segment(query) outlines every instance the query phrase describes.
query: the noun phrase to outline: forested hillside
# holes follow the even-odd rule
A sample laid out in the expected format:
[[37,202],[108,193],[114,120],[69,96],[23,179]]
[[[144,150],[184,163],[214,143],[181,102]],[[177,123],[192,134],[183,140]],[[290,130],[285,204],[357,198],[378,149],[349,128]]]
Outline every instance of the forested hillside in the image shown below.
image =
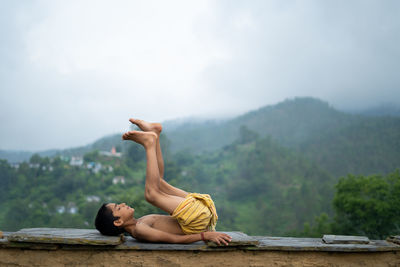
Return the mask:
[[[254,235],[318,235],[325,233],[367,234],[377,238],[399,227],[395,220],[400,217],[397,207],[399,199],[391,196],[400,190],[400,174],[394,171],[400,167],[400,117],[371,117],[352,115],[337,111],[324,102],[309,98],[299,98],[263,108],[228,121],[187,123],[175,125],[172,131],[166,127],[161,140],[165,158],[165,179],[188,191],[212,194],[216,203],[219,215],[218,230],[241,231]],[[28,163],[12,164],[4,160],[0,161],[0,230],[15,230],[25,227],[69,227],[92,228],[95,214],[102,202],[127,202],[135,207],[137,216],[160,211],[147,204],[144,200],[145,162],[144,150],[139,145],[122,140],[120,134],[103,138],[88,146],[58,152],[54,155],[47,156],[33,155]],[[378,227],[386,232],[374,232],[374,217],[389,214]],[[370,178],[362,178],[371,174],[379,174]],[[360,175],[358,179],[352,179],[353,175]],[[357,205],[364,202],[362,210]],[[346,203],[353,203],[351,210]],[[370,199],[380,200],[372,203]],[[348,178],[339,178],[348,174]],[[368,185],[362,186],[364,180]]]
[[185,175],[173,182],[184,186],[188,190],[204,192],[209,192],[213,195],[218,208],[221,220],[219,225],[220,229],[243,231],[252,234],[284,235],[288,231],[302,228],[304,223],[322,212],[331,212],[330,203],[333,196],[333,189],[334,181],[333,177],[313,163],[283,147],[276,144],[269,138],[257,138],[256,134],[242,126],[239,137],[235,142],[216,151],[190,158],[184,153],[177,155],[176,162]]
[[350,114],[338,111],[331,107],[325,102],[312,98],[296,98],[271,106],[267,106],[255,111],[247,113],[231,120],[217,123],[209,122],[192,125],[186,129],[185,124],[171,132],[167,132],[171,141],[171,146],[174,151],[184,150],[199,153],[206,151],[212,151],[230,143],[238,137],[240,126],[244,126],[257,133],[262,137],[269,136],[278,143],[308,157],[312,161],[316,162],[322,168],[328,170],[333,176],[341,176],[350,173],[364,174],[387,173],[397,168],[400,161],[400,118],[392,116],[374,117]]
[[326,103],[316,99],[310,98],[297,98],[292,100],[287,100],[276,105],[267,106],[227,121],[213,123],[212,121],[201,123],[187,127],[185,124],[171,132],[166,131],[170,136],[173,149],[178,151],[184,149],[197,153],[204,151],[215,149],[230,143],[237,138],[240,126],[244,126],[257,133],[261,136],[270,136],[281,144],[287,146],[291,147],[299,145],[308,140],[313,139],[313,135],[323,135],[335,129],[348,126],[358,118],[357,116],[344,113],[335,110]]
[[[284,234],[289,231],[302,228],[304,222],[324,211],[330,213],[330,202],[333,196],[333,178],[327,173],[314,164],[287,149],[276,144],[269,138],[261,139],[253,132],[242,126],[238,140],[222,149],[202,155],[192,155],[183,152],[167,156],[165,176],[171,183],[193,192],[206,192],[213,195],[220,215],[219,230],[240,230],[252,234]],[[101,202],[116,201],[132,203],[135,207],[139,216],[151,212],[159,212],[144,202],[145,157],[143,149],[138,145],[125,143],[127,151],[122,158],[107,157],[95,152],[85,154],[84,163],[79,166],[71,166],[70,162],[58,157],[51,159],[34,155],[29,163],[23,163],[16,170],[3,161],[0,169],[2,185],[1,199],[2,203],[0,227],[7,230],[15,230],[22,227],[39,226],[52,226],[91,227],[96,210]],[[93,164],[101,164],[102,168],[96,171]],[[120,181],[118,177],[123,177],[124,182]]]

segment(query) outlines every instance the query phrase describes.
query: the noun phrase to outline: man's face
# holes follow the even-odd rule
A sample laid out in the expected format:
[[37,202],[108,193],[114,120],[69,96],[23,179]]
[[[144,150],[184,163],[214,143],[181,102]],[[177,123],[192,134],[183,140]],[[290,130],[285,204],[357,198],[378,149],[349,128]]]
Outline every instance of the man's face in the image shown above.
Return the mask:
[[130,207],[124,203],[117,204],[115,203],[110,203],[106,206],[112,211],[114,217],[118,217],[125,222],[133,218],[134,213],[134,209]]

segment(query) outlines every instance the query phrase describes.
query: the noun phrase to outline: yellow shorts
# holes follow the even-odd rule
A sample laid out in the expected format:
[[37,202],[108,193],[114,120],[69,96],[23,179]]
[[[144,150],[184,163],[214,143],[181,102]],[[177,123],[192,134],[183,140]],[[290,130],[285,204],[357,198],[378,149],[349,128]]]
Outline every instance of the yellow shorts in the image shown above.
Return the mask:
[[206,231],[215,231],[215,228],[218,217],[216,211],[214,203],[211,198],[208,194],[203,194],[191,193],[186,196],[184,201],[181,202],[172,214],[172,217],[177,219],[178,222],[182,229],[185,234],[191,234],[200,233]]

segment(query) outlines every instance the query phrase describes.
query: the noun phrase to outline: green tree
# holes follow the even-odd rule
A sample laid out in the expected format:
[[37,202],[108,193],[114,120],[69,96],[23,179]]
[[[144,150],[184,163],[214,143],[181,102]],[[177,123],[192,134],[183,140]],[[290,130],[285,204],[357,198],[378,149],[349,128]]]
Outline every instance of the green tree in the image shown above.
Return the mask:
[[94,162],[98,160],[99,156],[99,152],[100,151],[96,150],[85,154],[83,158],[85,162]]
[[333,203],[336,214],[334,219],[333,230],[338,233],[357,235],[366,235],[372,238],[384,238],[391,234],[400,234],[400,173],[397,169],[396,171],[385,176],[380,175],[362,176],[349,175],[345,178],[341,178],[336,186],[336,192]]
[[315,217],[313,226],[312,224],[311,226],[308,222],[304,223],[304,227],[303,231],[299,232],[290,232],[287,234],[291,236],[308,237],[321,237],[325,234],[332,234],[332,225],[331,218],[325,213],[321,213],[319,216]]

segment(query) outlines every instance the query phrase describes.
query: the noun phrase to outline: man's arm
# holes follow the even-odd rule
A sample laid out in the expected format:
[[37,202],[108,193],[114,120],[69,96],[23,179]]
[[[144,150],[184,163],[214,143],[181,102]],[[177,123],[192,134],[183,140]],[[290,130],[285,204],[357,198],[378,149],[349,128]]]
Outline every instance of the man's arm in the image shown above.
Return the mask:
[[[178,235],[158,230],[147,225],[143,223],[136,224],[135,235],[138,239],[147,241],[152,242],[179,243],[191,243],[202,240],[201,234]],[[204,239],[207,241],[211,241],[219,245],[223,244],[227,245],[231,240],[230,236],[224,233],[218,232],[204,232]]]

